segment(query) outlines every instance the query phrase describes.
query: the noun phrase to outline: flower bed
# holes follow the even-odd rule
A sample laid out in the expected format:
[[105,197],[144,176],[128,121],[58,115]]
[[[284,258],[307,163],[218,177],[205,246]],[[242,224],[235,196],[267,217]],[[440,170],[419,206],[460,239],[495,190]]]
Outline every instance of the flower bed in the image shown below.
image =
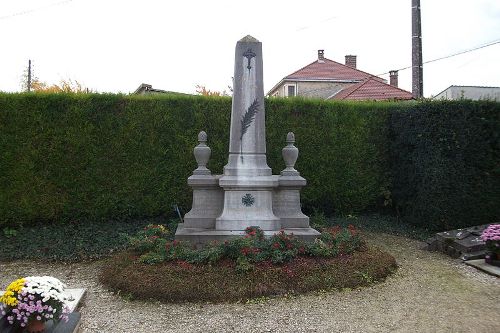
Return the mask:
[[248,227],[245,231],[245,236],[229,240],[222,243],[214,242],[200,250],[192,247],[190,243],[169,240],[169,231],[162,225],[149,225],[133,237],[129,237],[130,249],[137,256],[140,262],[152,264],[168,261],[185,261],[191,264],[214,264],[225,259],[229,259],[235,261],[237,269],[248,270],[253,264],[265,261],[269,261],[275,264],[285,263],[299,256],[332,257],[349,254],[365,247],[358,231],[351,225],[346,228],[342,228],[337,226],[325,229],[315,242],[305,242],[292,235],[281,231],[268,238],[264,237],[263,231],[257,227]]
[[362,286],[384,278],[397,267],[393,256],[381,251],[367,248],[358,231],[351,227],[343,229],[339,227],[327,228],[315,242],[305,243],[293,236],[280,232],[269,238],[265,238],[262,231],[255,227],[247,228],[245,237],[238,238],[221,243],[215,243],[200,250],[193,249],[189,244],[170,240],[166,236],[166,229],[159,226],[148,226],[136,236],[130,239],[130,250],[113,257],[103,269],[100,280],[111,289],[133,298],[146,299],[157,299],[170,302],[197,301],[225,302],[238,301],[257,297]]

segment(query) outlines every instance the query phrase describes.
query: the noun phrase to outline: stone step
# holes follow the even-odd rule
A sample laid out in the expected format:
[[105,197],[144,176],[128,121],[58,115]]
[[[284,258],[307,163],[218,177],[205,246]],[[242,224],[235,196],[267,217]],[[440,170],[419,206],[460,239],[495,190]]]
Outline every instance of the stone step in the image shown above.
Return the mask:
[[500,277],[500,267],[494,266],[486,263],[484,259],[478,259],[476,260],[471,260],[464,262],[468,265],[476,268],[489,274],[493,275],[497,277]]
[[480,259],[484,259],[486,252],[485,250],[481,251],[467,253],[465,253],[459,258],[462,259],[464,261]]

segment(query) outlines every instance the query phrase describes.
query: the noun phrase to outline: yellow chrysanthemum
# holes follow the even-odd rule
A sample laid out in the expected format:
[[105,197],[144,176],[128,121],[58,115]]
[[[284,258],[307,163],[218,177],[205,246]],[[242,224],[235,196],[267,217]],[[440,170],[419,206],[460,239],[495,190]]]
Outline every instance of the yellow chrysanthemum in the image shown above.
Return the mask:
[[7,288],[3,296],[0,297],[0,301],[8,306],[12,306],[12,307],[16,306],[18,302],[17,298],[17,294],[21,291],[24,286],[25,282],[25,278],[21,278],[12,282]]

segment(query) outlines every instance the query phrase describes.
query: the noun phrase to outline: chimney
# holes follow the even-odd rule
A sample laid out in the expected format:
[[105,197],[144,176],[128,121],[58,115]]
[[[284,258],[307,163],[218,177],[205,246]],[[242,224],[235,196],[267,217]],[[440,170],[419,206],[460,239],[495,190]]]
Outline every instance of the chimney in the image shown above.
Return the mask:
[[324,50],[318,50],[318,62],[320,63],[324,63]]
[[398,70],[391,70],[390,72],[389,70],[390,78],[390,84],[391,86],[398,87]]
[[352,68],[356,69],[357,65],[357,56],[355,55],[346,55],[345,58],[345,65]]

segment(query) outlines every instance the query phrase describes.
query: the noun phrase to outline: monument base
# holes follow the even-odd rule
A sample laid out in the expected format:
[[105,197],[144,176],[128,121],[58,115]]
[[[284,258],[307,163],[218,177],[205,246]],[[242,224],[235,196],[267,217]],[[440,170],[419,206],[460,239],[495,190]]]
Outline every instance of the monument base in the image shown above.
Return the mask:
[[[201,247],[214,241],[221,242],[240,237],[246,234],[244,230],[218,230],[212,229],[190,228],[185,228],[183,223],[178,225],[175,235],[175,239],[181,241],[188,241],[198,247]],[[289,228],[282,230],[287,234],[293,234],[302,241],[311,242],[320,236],[320,233],[316,230],[312,228]],[[269,238],[280,231],[275,230],[273,231],[264,231],[264,236]]]

